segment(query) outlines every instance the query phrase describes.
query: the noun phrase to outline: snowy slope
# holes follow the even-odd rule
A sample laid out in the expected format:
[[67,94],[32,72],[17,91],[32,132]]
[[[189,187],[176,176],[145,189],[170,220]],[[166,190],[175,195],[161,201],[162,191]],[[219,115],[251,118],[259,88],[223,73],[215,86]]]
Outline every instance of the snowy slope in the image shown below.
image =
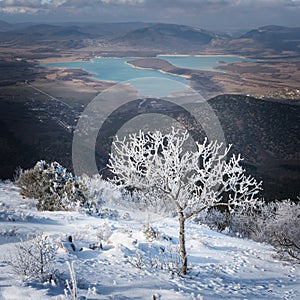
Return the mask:
[[[190,222],[187,226],[187,242],[189,273],[185,276],[178,275],[174,266],[178,255],[177,220],[173,218],[165,218],[159,215],[150,214],[150,224],[157,232],[158,237],[151,242],[146,239],[141,229],[147,223],[148,213],[139,211],[129,211],[116,207],[112,208],[118,211],[118,215],[102,218],[89,216],[79,212],[40,212],[35,209],[34,200],[22,198],[13,184],[1,184],[0,189],[0,300],[16,299],[65,299],[63,281],[70,278],[65,261],[74,261],[80,299],[153,299],[153,295],[160,299],[300,299],[300,265],[278,260],[274,247],[232,237],[212,231],[206,227]],[[9,262],[14,259],[17,245],[21,239],[32,238],[33,234],[42,232],[49,237],[55,245],[59,245],[56,266],[62,274],[62,283],[58,285],[34,282],[25,282],[13,272]],[[68,236],[72,236],[75,252],[72,249]],[[101,240],[102,248],[90,249],[91,245],[98,246]]]

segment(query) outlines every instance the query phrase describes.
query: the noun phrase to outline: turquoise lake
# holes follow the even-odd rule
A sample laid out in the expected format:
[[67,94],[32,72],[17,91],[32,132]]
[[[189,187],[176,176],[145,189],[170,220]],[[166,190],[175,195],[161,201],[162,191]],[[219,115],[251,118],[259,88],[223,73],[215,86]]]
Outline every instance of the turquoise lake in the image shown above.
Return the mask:
[[93,74],[93,78],[101,80],[105,80],[119,82],[126,81],[138,78],[145,77],[154,77],[171,79],[176,80],[183,83],[188,83],[186,79],[182,77],[162,73],[156,70],[147,70],[135,68],[125,63],[134,60],[137,58],[96,58],[91,61],[65,62],[43,64],[44,66],[74,69],[83,69]]
[[[63,62],[42,64],[43,66],[73,69],[83,69],[92,74],[92,78],[109,81],[120,82],[133,81],[129,83],[145,95],[150,96],[165,96],[171,93],[182,91],[190,83],[186,78],[169,74],[166,74],[156,70],[148,70],[135,68],[125,63],[137,59],[132,57],[127,57],[125,58],[96,58],[91,61]],[[162,55],[157,57],[168,61],[178,67],[200,70],[207,70],[212,71],[214,66],[218,66],[221,63],[230,63],[240,61],[245,61],[246,59],[240,57],[234,56],[172,56]],[[149,82],[136,81],[134,80],[140,78],[153,78],[153,87]]]
[[253,61],[253,60],[236,56],[225,56],[209,55],[181,56],[180,55],[176,56],[170,55],[172,56],[166,55],[159,55],[158,58],[166,60],[172,64],[178,67],[197,70],[210,71],[219,71],[213,68],[219,66],[220,66],[224,63],[231,63],[243,61]]

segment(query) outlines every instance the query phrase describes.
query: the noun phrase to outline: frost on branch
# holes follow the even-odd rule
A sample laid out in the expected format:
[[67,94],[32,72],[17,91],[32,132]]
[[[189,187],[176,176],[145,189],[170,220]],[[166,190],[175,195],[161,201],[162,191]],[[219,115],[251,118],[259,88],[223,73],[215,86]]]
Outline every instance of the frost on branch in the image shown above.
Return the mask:
[[123,140],[115,139],[113,151],[110,157],[109,168],[115,176],[112,181],[120,185],[141,190],[156,190],[169,199],[175,204],[176,210],[184,213],[186,219],[193,215],[213,206],[225,205],[232,209],[236,206],[242,206],[246,204],[254,205],[257,198],[261,183],[258,183],[252,176],[246,176],[240,164],[242,160],[240,155],[234,155],[226,162],[226,158],[231,146],[226,148],[215,141],[209,143],[207,139],[201,144],[197,143],[196,151],[183,151],[185,143],[189,136],[187,132],[180,132],[173,128],[169,134],[164,135],[160,132],[148,133],[141,132],[131,135]]
[[196,151],[184,150],[184,146],[189,136],[187,131],[180,132],[172,127],[171,133],[164,135],[158,131],[145,133],[141,131],[137,134],[129,135],[128,139],[121,140],[117,137],[114,143],[108,166],[114,176],[111,181],[121,186],[135,189],[148,194],[156,193],[158,199],[163,200],[167,198],[172,202],[178,216],[179,226],[179,237],[183,274],[187,274],[187,258],[185,246],[185,220],[209,208],[219,206],[227,206],[231,211],[236,207],[255,206],[261,185],[252,176],[246,176],[240,164],[242,160],[240,155],[233,155],[230,159],[226,160],[230,147],[225,147],[215,141],[209,142],[206,138],[202,144],[196,143]]

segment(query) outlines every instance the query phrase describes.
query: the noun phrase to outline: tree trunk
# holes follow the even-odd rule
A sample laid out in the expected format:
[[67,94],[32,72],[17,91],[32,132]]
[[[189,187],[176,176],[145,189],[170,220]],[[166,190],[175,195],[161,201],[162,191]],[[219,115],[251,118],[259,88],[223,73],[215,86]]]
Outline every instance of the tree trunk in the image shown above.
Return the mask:
[[44,273],[44,265],[43,252],[42,245],[38,246],[40,247],[40,267],[41,277],[43,277]]
[[181,270],[182,274],[187,274],[187,259],[185,243],[185,220],[183,212],[178,212],[178,216],[180,228],[179,231],[180,250],[182,263]]

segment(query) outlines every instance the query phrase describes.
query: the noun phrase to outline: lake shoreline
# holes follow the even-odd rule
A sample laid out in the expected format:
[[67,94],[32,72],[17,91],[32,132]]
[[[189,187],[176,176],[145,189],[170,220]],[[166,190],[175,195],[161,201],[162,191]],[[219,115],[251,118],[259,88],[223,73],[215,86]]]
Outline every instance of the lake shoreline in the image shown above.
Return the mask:
[[[135,61],[137,59],[134,57],[113,58],[104,57],[102,58],[96,57],[91,61],[81,61],[83,60],[61,62],[61,61],[52,63],[48,62],[47,63],[43,62],[41,65],[42,67],[61,70],[65,70],[65,71],[77,69],[85,73],[85,77],[98,81],[101,81],[111,83],[116,83],[126,81],[137,78],[144,77],[158,77],[167,78],[175,81],[174,77],[180,78],[184,81],[176,80],[185,84],[184,80],[189,80],[190,76],[169,72],[163,69],[149,68],[145,68],[137,66],[131,63],[131,60]],[[145,75],[141,73],[131,75],[130,70],[122,69],[124,66],[128,66],[131,69],[142,70],[152,72]],[[104,58],[104,66],[99,65],[99,69],[101,69],[101,73],[97,72],[97,67],[96,70],[94,64],[97,64],[97,59],[101,61]],[[118,73],[125,74],[123,79],[121,74],[118,79]],[[158,76],[158,72],[160,74],[168,75],[166,77],[162,76]],[[111,69],[109,64],[110,64],[109,59],[113,64]],[[91,63],[91,65],[94,69],[90,68],[89,64],[87,63]],[[104,72],[107,68],[108,73]],[[116,60],[118,63],[114,64]],[[100,77],[103,75],[104,73],[104,77]],[[86,63],[87,65],[83,65]],[[105,59],[107,62],[106,64]]]
[[[163,59],[153,65],[157,57],[165,58],[165,56],[147,57],[139,58],[137,56],[119,57],[110,58],[114,61],[125,65],[132,70],[139,69],[145,71],[157,71],[149,75],[137,72],[134,78],[147,77],[164,77],[161,75],[168,75],[170,79],[176,80],[192,87],[193,89],[198,90],[207,98],[221,94],[240,94],[251,95],[260,98],[270,98],[299,99],[299,85],[297,79],[291,80],[286,76],[291,71],[279,62],[274,65],[274,61],[246,61],[242,60],[235,63],[231,58],[229,64],[225,61],[218,64],[217,69],[209,70],[199,70],[176,67]],[[102,74],[106,75],[106,70],[102,70],[99,76],[97,71],[84,68],[84,63],[91,63],[98,58],[96,57],[90,60],[79,58],[76,54],[73,61],[69,57],[65,59],[54,59],[58,65],[49,67],[53,70],[47,71],[49,61],[48,59],[44,65],[46,73],[51,73],[50,80],[61,77],[60,73],[64,73],[63,78],[68,77],[68,80],[72,80],[73,74],[88,85],[96,85],[105,86],[115,84],[121,81],[126,81],[130,79],[115,78],[114,79],[102,77]],[[67,65],[62,65],[65,60],[71,62],[77,62],[77,71],[73,65],[72,69]],[[282,76],[279,80],[273,78],[272,75],[279,67]],[[278,87],[283,77],[286,78],[286,87]],[[147,65],[134,62],[134,60],[149,60]],[[200,57],[212,57],[219,58],[226,55],[205,55]],[[112,72],[119,73],[118,68]],[[164,61],[164,65],[160,65],[161,61]],[[191,58],[196,55],[187,55]],[[272,81],[265,79],[267,78],[272,79]],[[125,73],[130,72],[126,69]],[[226,57],[232,57],[230,54]],[[109,59],[106,56],[102,58]],[[45,60],[40,61],[45,63]]]
[[[195,58],[199,57],[203,58],[224,57],[228,58],[233,57],[244,60],[247,57],[238,56],[230,54],[220,55],[222,54],[159,54],[154,57],[140,57],[136,56],[132,57],[113,57],[99,56],[99,55],[86,59],[78,57],[52,58],[37,60],[38,63],[44,67],[49,67],[46,65],[51,64],[78,63],[83,63],[90,62],[94,63],[96,59],[125,59],[123,58],[134,59],[131,61],[143,61],[158,60],[165,61],[159,67],[147,64],[147,66],[137,64],[127,60],[123,62],[133,68],[149,71],[157,71],[163,74],[181,77],[190,80],[192,76],[189,74],[183,74],[178,72],[177,70],[184,70],[185,73],[190,73],[193,71],[216,72],[220,72],[223,66],[230,63],[239,62],[239,60],[235,61],[225,61],[221,60],[216,65],[215,61],[212,66],[208,67],[200,68],[198,67],[194,68],[178,65],[177,67],[172,61],[168,61],[167,57],[178,58],[186,57]],[[90,74],[89,76],[96,80],[106,81],[111,82],[119,82],[116,80],[108,80],[101,78],[99,78],[95,72],[91,72],[89,69],[82,67],[77,68]],[[70,67],[58,66],[54,66],[56,68],[63,69],[67,69]],[[166,69],[165,63],[170,64]]]
[[[140,58],[134,57],[101,57],[97,56],[90,60],[82,59],[74,61],[68,60],[67,62],[57,61],[55,63],[43,62],[42,66],[48,68],[56,69],[67,72],[77,70],[83,72],[81,79],[87,82],[91,80],[105,84],[116,84],[138,78],[147,77],[152,77],[175,80],[190,88],[203,91],[203,87],[208,90],[208,95],[214,95],[218,94],[223,90],[211,78],[223,72],[213,69],[216,62],[221,69],[227,62],[218,60],[216,58],[225,57],[220,55],[200,55],[202,57],[215,58],[212,60],[203,61],[204,70],[180,67],[175,65],[166,59],[161,59],[169,56],[165,54],[164,56],[160,55],[153,57]],[[167,91],[172,94],[172,89],[166,85],[162,85],[161,90]],[[191,57],[192,61],[198,56],[192,55],[188,55],[184,57]],[[146,73],[132,71],[133,70],[141,70]],[[175,55],[171,57],[179,57],[179,55]],[[130,70],[123,67],[127,66]],[[239,61],[240,57],[236,57]],[[196,79],[192,81],[195,76]]]

